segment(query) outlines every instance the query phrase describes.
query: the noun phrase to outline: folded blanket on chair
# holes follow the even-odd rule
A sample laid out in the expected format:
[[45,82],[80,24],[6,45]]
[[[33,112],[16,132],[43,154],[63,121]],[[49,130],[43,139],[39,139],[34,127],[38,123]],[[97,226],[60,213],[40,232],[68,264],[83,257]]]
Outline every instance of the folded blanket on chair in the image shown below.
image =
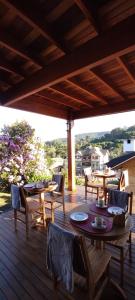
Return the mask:
[[11,186],[11,195],[12,207],[15,209],[20,209],[21,202],[20,195],[20,191],[18,186],[13,184]]
[[110,204],[114,206],[118,206],[122,208],[126,211],[127,211],[128,207],[128,194],[127,192],[123,192],[118,190],[111,190],[110,188],[109,193],[109,204]]
[[50,223],[48,229],[48,233],[47,254],[47,264],[48,268],[57,279],[57,280],[62,282],[67,290],[72,293],[74,284],[73,277],[73,251],[74,235],[71,233],[61,228],[55,224]]
[[52,180],[56,182],[58,185],[56,189],[55,190],[56,192],[60,192],[61,185],[61,181],[63,176],[59,174],[54,174]]

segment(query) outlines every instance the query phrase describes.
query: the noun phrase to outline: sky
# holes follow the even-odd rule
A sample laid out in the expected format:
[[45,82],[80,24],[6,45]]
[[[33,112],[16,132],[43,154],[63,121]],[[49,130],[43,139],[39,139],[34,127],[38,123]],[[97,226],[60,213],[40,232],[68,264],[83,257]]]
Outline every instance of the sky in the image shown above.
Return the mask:
[[[5,125],[12,125],[15,121],[19,121],[26,120],[35,130],[35,134],[39,137],[44,141],[53,140],[53,139],[66,137],[66,120],[50,117],[33,113],[18,110],[4,107],[0,107],[0,130]],[[135,111],[123,113],[104,116],[98,117],[88,118],[77,120],[75,121],[74,132],[76,134],[93,132],[110,131],[117,127],[122,127],[120,128],[129,127],[135,124]]]

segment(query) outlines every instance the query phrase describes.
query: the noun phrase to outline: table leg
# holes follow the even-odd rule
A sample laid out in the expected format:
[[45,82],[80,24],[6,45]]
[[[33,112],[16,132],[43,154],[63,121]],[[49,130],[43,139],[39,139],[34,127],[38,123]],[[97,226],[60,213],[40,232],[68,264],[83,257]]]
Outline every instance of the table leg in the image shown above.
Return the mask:
[[107,178],[103,177],[103,197],[105,200],[105,193],[106,183],[106,179]]
[[43,219],[43,223],[44,227],[46,224],[45,219],[46,221],[46,216],[45,207],[44,194],[45,193],[41,193],[40,196],[40,204],[42,207],[41,212],[42,214],[42,208],[43,210],[43,216],[40,218]]

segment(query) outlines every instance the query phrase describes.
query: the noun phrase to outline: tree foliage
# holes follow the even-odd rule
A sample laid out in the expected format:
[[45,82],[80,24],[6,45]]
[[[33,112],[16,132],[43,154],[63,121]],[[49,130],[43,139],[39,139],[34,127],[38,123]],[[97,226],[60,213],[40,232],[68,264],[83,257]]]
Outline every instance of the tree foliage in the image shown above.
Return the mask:
[[48,159],[49,157],[52,158],[58,157],[65,158],[67,157],[67,144],[64,142],[60,140],[54,140],[50,142],[46,142],[45,147],[46,155]]
[[32,177],[36,170],[39,160],[38,152],[40,145],[34,141],[34,134],[35,130],[31,128],[31,126],[25,121],[20,122],[15,122],[14,124],[6,126],[1,130],[0,141],[0,177],[1,183],[5,189],[9,189],[10,183],[18,183],[16,182],[22,183],[26,180]]

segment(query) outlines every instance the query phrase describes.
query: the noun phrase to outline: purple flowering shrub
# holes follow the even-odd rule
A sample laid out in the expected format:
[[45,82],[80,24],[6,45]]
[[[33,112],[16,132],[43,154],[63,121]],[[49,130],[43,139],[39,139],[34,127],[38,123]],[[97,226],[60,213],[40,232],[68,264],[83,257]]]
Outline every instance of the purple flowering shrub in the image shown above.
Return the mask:
[[1,130],[0,141],[0,188],[4,190],[8,190],[11,183],[19,183],[23,184],[25,181],[30,180],[33,175],[36,171],[38,167],[38,152],[36,148],[36,144],[34,140],[34,134],[35,130],[31,128],[31,126],[25,121],[20,122],[16,122],[10,126],[6,126]]

